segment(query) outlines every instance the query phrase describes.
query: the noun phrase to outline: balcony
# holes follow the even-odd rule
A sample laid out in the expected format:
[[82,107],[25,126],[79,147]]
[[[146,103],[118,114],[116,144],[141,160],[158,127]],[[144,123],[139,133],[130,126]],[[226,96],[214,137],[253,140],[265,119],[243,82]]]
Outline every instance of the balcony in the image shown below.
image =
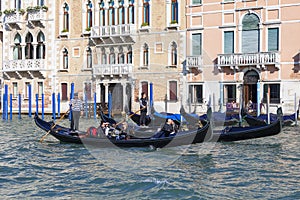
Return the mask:
[[96,76],[103,76],[101,77],[108,76],[112,76],[110,77],[116,76],[120,76],[120,77],[124,75],[128,75],[133,72],[132,71],[133,67],[132,64],[106,64],[102,65],[95,65],[93,68],[93,75]]
[[16,24],[20,22],[21,22],[22,18],[22,14],[18,13],[20,12],[17,12],[13,13],[5,14],[4,18],[3,22],[4,20],[4,23],[9,24]]
[[94,37],[108,37],[125,35],[129,35],[135,32],[135,25],[133,24],[122,24],[122,25],[104,26],[98,26],[92,27],[92,31],[91,36]]
[[2,71],[9,79],[11,76],[15,76],[17,78],[21,78],[25,76],[30,76],[28,77],[33,78],[40,75],[44,76],[42,72],[41,71],[45,70],[45,63],[44,65],[45,60],[43,59],[26,59],[24,60],[15,60],[3,61],[3,67]]
[[187,70],[189,70],[193,68],[196,68],[201,71],[201,69],[200,69],[202,65],[202,56],[187,56],[186,59],[186,64]]
[[278,70],[280,67],[280,54],[277,52],[258,52],[260,53],[231,54],[219,54],[218,57],[218,68],[220,69],[223,67],[228,66],[232,69],[236,69],[238,70],[240,66],[255,66],[258,68],[265,69],[265,65],[274,65]]
[[28,21],[33,21],[31,22],[37,21],[46,20],[46,13],[47,11],[43,9],[39,9],[35,10],[30,10],[26,11],[28,12]]

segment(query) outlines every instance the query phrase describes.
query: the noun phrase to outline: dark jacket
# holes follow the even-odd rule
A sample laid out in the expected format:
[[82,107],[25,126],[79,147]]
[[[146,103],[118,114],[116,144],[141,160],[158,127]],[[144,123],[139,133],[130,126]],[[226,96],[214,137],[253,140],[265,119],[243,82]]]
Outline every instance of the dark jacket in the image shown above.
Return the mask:
[[142,110],[140,111],[143,112],[147,112],[147,103],[147,99],[145,98],[141,98],[139,102],[140,102],[140,109],[141,109],[144,107],[142,106],[146,106],[146,108],[145,108]]

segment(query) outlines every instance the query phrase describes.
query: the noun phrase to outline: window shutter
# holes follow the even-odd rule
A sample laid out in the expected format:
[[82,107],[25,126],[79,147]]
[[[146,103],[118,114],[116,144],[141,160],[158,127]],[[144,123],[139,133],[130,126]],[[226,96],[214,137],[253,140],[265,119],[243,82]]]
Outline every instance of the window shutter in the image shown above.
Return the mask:
[[201,49],[202,51],[201,47],[202,49],[202,43],[201,39],[202,35],[201,33],[196,33],[198,34],[193,34],[192,37],[192,52],[193,56],[201,55],[202,54]]
[[279,40],[279,29],[277,28],[269,28],[268,31],[268,51],[278,51],[279,49],[279,44],[278,46]]
[[246,31],[243,31],[242,34],[242,52],[245,53],[255,53],[259,52],[259,30],[250,30]]
[[234,53],[234,32],[232,31],[226,31],[228,32],[224,32],[224,53],[227,54]]

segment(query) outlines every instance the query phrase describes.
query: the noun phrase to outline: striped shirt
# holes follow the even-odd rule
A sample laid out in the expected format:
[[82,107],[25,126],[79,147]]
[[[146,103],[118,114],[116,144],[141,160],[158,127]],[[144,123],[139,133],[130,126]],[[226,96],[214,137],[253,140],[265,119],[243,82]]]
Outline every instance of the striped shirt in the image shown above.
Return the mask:
[[70,104],[71,106],[72,104],[72,111],[81,111],[82,109],[82,101],[79,99],[71,99]]

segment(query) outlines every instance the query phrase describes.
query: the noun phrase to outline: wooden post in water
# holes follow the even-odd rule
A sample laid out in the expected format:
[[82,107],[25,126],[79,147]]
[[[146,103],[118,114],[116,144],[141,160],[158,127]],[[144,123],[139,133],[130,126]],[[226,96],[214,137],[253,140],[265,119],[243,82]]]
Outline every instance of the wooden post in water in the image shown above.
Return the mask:
[[295,92],[294,99],[294,105],[295,119],[295,125],[297,125],[298,112],[297,111],[297,96]]
[[10,94],[10,120],[12,120],[12,103],[13,105],[12,100],[12,94]]
[[36,113],[38,116],[38,97],[39,97],[37,93],[36,95]]
[[59,119],[60,117],[60,109],[61,107],[60,102],[61,104],[60,100],[61,98],[60,97],[60,93],[58,93],[57,100],[57,110],[58,108],[57,112],[58,114],[57,115]]
[[269,110],[270,98],[268,93],[267,98],[267,123],[270,124],[270,108]]
[[42,119],[44,119],[44,94],[42,94]]

